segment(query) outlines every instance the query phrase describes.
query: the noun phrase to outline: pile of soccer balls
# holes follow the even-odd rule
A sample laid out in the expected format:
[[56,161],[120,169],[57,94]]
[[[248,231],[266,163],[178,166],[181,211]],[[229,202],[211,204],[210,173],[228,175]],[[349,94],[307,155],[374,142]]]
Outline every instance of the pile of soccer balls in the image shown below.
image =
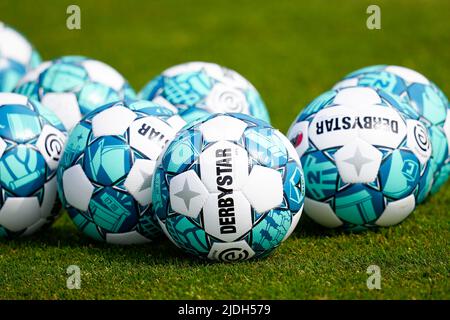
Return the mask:
[[348,76],[331,90],[321,95],[308,105],[293,123],[286,137],[270,125],[268,112],[257,90],[238,73],[213,63],[191,62],[169,68],[153,79],[137,94],[117,71],[102,62],[79,56],[68,56],[41,63],[39,55],[19,33],[0,23],[0,159],[0,238],[12,238],[31,234],[50,225],[58,217],[62,205],[80,231],[94,239],[119,244],[146,243],[164,234],[175,244],[186,252],[213,260],[232,261],[266,256],[282,243],[295,229],[304,208],[309,217],[323,226],[356,231],[374,227],[395,225],[403,220],[431,193],[436,192],[447,179],[450,171],[450,117],[448,100],[436,86],[418,73],[402,67],[378,66],[362,69]]

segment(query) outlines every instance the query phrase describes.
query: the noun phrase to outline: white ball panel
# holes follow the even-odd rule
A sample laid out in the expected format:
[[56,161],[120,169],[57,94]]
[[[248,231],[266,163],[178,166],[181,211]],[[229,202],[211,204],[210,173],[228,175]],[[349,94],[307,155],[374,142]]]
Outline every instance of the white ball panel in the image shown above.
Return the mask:
[[[337,106],[335,107],[330,107],[319,111],[311,122],[308,131],[308,135],[312,142],[321,150],[341,146],[348,142],[358,138],[358,129],[351,126],[359,114],[357,110],[343,106]],[[342,129],[336,130],[336,128],[343,128],[345,119],[350,119],[350,127],[346,129]]]
[[42,105],[48,108],[54,112],[58,117],[68,132],[78,123],[81,118],[81,114],[76,96],[72,93],[46,93],[41,99]]
[[[200,173],[203,183],[209,192],[220,192],[219,188],[222,187],[228,189],[240,190],[247,182],[249,173],[248,170],[248,154],[245,149],[235,144],[225,141],[219,141],[210,146],[199,155]],[[218,179],[222,181],[219,186]]]
[[283,183],[281,173],[273,169],[257,165],[254,165],[246,183],[242,190],[243,193],[253,208],[259,213],[263,213],[279,206],[283,200]]
[[398,66],[387,66],[385,70],[398,76],[410,83],[417,82],[415,83],[420,83],[426,85],[430,84],[429,80],[425,77],[419,73],[413,70],[404,67]]
[[284,241],[290,236],[297,226],[302,214],[304,205],[302,205],[302,206],[298,212],[294,215],[292,219],[291,224],[287,232],[282,241]]
[[370,183],[376,179],[382,158],[382,153],[376,148],[361,139],[357,138],[344,146],[336,152],[334,156],[338,171],[340,176],[345,183]]
[[133,165],[124,183],[124,185],[128,192],[138,201],[140,205],[144,206],[148,205],[151,201],[151,196],[152,190],[151,185],[152,179],[155,169],[155,161],[142,159],[137,159]]
[[334,99],[334,104],[339,105],[343,105],[354,108],[358,109],[365,106],[367,107],[382,103],[382,101],[378,94],[374,89],[367,87],[349,87],[351,88],[346,88],[339,90]]
[[423,124],[419,121],[413,120],[407,120],[407,145],[410,149],[416,156],[423,165],[430,159],[432,149],[431,148],[431,142],[429,138],[427,130]]
[[0,210],[0,224],[6,228],[12,231],[19,231],[24,229],[34,224],[39,220],[41,215],[39,203],[37,197],[13,197],[11,198],[7,198]]
[[304,207],[306,214],[313,220],[323,226],[330,228],[335,228],[343,225],[343,222],[337,217],[328,203],[319,202],[312,199],[306,197]]
[[142,153],[151,160],[156,160],[160,155],[167,144],[173,140],[177,132],[176,130],[162,120],[152,116],[141,118],[132,122],[130,126],[130,145],[135,149]]
[[164,107],[170,110],[174,113],[176,114],[178,113],[178,109],[171,103],[167,100],[161,96],[157,96],[151,101],[154,103]]
[[51,170],[56,170],[59,163],[60,158],[63,154],[64,148],[66,141],[66,135],[54,127],[49,125],[44,125],[41,133],[36,143],[36,146],[39,150],[41,154],[44,158],[47,164]]
[[32,48],[29,42],[20,34],[14,30],[8,27],[4,27],[0,29],[0,51],[2,56],[15,60],[20,63],[27,66],[31,58]]
[[87,60],[82,62],[82,64],[86,70],[90,78],[93,82],[97,82],[103,84],[112,88],[117,91],[119,91],[124,87],[125,81],[122,75],[117,71],[108,65],[102,62],[95,60]]
[[92,128],[94,136],[97,137],[113,135],[122,135],[128,128],[137,117],[136,113],[125,107],[120,105],[117,105],[107,109],[99,113],[93,117],[92,122]]
[[62,180],[63,182],[63,187],[64,195],[68,203],[72,206],[82,211],[87,211],[92,194],[94,190],[94,187],[89,180],[85,174],[81,166],[78,164],[64,171]]
[[246,98],[243,92],[223,83],[216,83],[211,90],[208,95],[205,101],[205,109],[212,113],[240,113],[249,114],[249,106]]
[[358,79],[356,78],[349,78],[351,79],[346,79],[339,82],[333,86],[332,90],[339,90],[344,88],[353,87],[358,85]]
[[208,192],[194,170],[189,170],[176,176],[171,179],[169,188],[170,192],[170,203],[173,210],[188,217],[197,218],[208,196]]
[[252,214],[250,204],[242,193],[234,190],[231,194],[221,195],[217,193],[209,195],[203,208],[204,228],[207,233],[223,241],[229,242],[234,241],[252,229]]
[[383,213],[375,223],[377,225],[385,227],[395,225],[399,223],[408,217],[415,208],[415,198],[413,194],[412,194],[407,197],[403,199],[388,203],[388,204]]
[[13,104],[22,105],[27,105],[28,99],[26,96],[20,94],[12,93],[0,93],[0,106],[3,105]]
[[57,194],[57,179],[55,175],[52,179],[45,183],[44,188],[44,198],[42,202],[40,210],[41,210],[41,215],[39,216],[43,219],[45,219],[51,215],[53,207],[54,207]]
[[167,123],[177,132],[183,128],[186,124],[186,121],[181,117],[177,115],[174,115],[166,120]]
[[237,141],[242,135],[248,124],[240,120],[229,116],[222,115],[211,119],[205,122],[199,126],[199,129],[202,133],[204,139],[211,142],[215,141],[224,140]]
[[236,242],[220,243],[215,242],[212,246],[208,255],[209,259],[218,261],[229,262],[240,260],[245,260],[249,259],[255,255],[255,253],[247,243],[244,239]]
[[363,139],[370,144],[388,147],[391,148],[397,148],[403,140],[407,134],[406,125],[399,113],[394,108],[390,108],[373,105],[360,108],[360,118],[362,126],[366,126],[365,119],[371,121],[370,128],[358,129],[359,133],[359,137]]

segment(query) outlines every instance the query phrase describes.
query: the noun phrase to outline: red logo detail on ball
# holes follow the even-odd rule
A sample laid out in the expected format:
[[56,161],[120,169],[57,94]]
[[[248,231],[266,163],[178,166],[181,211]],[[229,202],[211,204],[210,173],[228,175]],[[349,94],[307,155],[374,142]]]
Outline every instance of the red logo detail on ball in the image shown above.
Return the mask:
[[301,131],[294,139],[293,143],[295,147],[296,147],[300,146],[303,140],[303,134]]

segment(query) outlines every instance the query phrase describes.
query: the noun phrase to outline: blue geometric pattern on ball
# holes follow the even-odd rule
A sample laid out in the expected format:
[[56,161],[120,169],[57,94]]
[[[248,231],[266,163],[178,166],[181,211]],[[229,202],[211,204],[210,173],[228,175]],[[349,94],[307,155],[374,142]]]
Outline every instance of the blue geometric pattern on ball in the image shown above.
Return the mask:
[[38,137],[42,129],[39,116],[36,112],[21,105],[5,105],[0,108],[0,136],[18,143],[25,143]]
[[287,199],[288,207],[291,211],[296,212],[301,209],[304,203],[305,183],[303,174],[300,170],[298,166],[295,162],[290,161],[286,164],[285,169],[286,171],[284,175],[284,190],[285,198]]
[[412,152],[400,150],[394,150],[387,159],[385,159],[380,167],[379,173],[383,194],[392,199],[398,200],[404,198],[413,192],[419,181],[421,167],[420,163]]
[[18,145],[5,153],[4,153],[0,159],[0,174],[2,187],[12,193],[19,197],[26,197],[33,194],[45,184],[46,180],[46,164],[44,158],[39,152],[24,145]]
[[267,250],[270,250],[275,247],[281,242],[288,231],[292,221],[292,213],[288,210],[281,210],[273,209],[275,210],[270,210],[264,218],[260,220],[260,222],[255,225],[252,231],[252,237],[254,240],[252,243],[252,247],[255,251],[264,252]]
[[40,102],[47,93],[72,93],[76,97],[80,113],[83,116],[103,105],[115,102],[122,99],[135,98],[136,94],[128,83],[124,80],[122,87],[118,89],[112,88],[105,84],[90,78],[88,71],[82,63],[92,60],[81,56],[65,56],[52,61],[50,65],[40,73],[37,79],[26,82],[15,88],[14,92],[22,94]]
[[335,213],[343,221],[353,225],[363,226],[375,222],[385,209],[383,195],[382,193],[366,186],[363,184],[357,183],[350,186],[350,187],[342,191],[336,193],[335,198]]
[[92,218],[96,225],[108,232],[119,233],[128,231],[136,225],[138,221],[139,212],[134,199],[130,194],[116,190],[110,187],[103,188],[93,196],[90,202],[89,207],[92,217]]
[[329,158],[324,155],[322,151],[316,151],[305,154],[301,159],[307,188],[306,189],[306,196],[316,200],[322,200],[334,195],[336,188],[336,183],[338,175],[337,167]]
[[93,181],[104,186],[109,186],[115,184],[119,180],[125,177],[132,167],[131,158],[131,152],[129,144],[116,136],[106,136],[94,141],[94,142],[89,145],[85,151],[84,164],[84,170],[87,176]]
[[277,168],[286,164],[288,159],[286,148],[278,137],[273,133],[273,129],[269,128],[254,127],[246,129],[244,133],[246,150],[252,158],[262,165],[271,168]]

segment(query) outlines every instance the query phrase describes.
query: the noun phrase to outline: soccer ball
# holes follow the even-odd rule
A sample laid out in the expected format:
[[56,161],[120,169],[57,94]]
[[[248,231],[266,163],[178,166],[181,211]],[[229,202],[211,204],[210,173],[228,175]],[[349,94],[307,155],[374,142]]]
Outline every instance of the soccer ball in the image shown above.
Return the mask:
[[165,146],[185,123],[179,115],[174,115],[171,111],[152,102],[127,100],[108,104],[88,114],[71,131],[57,174],[59,196],[70,217],[78,228],[87,235],[97,240],[120,244],[136,244],[150,241],[160,234],[160,230],[151,213],[151,183],[156,161]]
[[51,224],[58,214],[58,208],[54,207],[56,196],[56,170],[66,139],[66,131],[55,115],[41,106],[38,102],[32,101],[21,95],[9,93],[0,93],[0,238],[13,238],[31,234],[47,225]]
[[438,191],[441,186],[446,182],[450,173],[450,115],[448,99],[438,87],[422,75],[413,70],[397,66],[393,66],[377,65],[361,69],[346,76],[344,80],[335,85],[334,89],[344,88],[350,86],[368,86],[382,89],[402,99],[406,103],[402,105],[407,107],[404,111],[408,113],[413,119],[419,120],[427,127],[432,147],[432,152],[430,178],[433,180],[431,192],[432,194]]
[[157,219],[164,232],[175,244],[186,252],[213,260],[226,261],[233,261],[266,256],[291,234],[297,224],[303,209],[305,187],[302,168],[297,154],[287,138],[265,122],[243,114],[215,114],[186,126],[168,146],[163,156],[159,159],[153,182],[153,208]]
[[357,231],[373,227],[395,225],[405,219],[414,209],[419,195],[427,186],[424,178],[429,167],[431,148],[426,129],[421,122],[410,118],[399,110],[400,101],[393,96],[380,90],[367,87],[352,87],[344,89],[326,92],[310,103],[294,122],[289,130],[288,137],[294,145],[300,157],[304,169],[306,185],[305,213],[319,224],[330,228],[341,227],[348,230]]
[[199,62],[190,62],[171,67],[163,72],[148,83],[139,94],[139,97],[146,100],[151,100],[157,97],[162,97],[178,108],[181,116],[189,123],[211,113],[222,113],[231,112],[248,114],[265,121],[270,122],[269,116],[264,103],[259,94],[252,84],[235,71],[226,68],[213,63]]
[[39,101],[45,106],[53,110],[61,120],[68,131],[85,115],[90,112],[103,105],[127,98],[131,98],[135,97],[135,93],[128,83],[116,70],[102,62],[84,57],[78,56],[66,56],[50,62],[44,62],[35,69],[26,74],[20,81],[14,91],[28,96]]
[[32,46],[20,33],[0,22],[0,92],[9,92],[13,90],[20,78],[21,78],[30,70],[35,67],[42,61],[37,51]]

